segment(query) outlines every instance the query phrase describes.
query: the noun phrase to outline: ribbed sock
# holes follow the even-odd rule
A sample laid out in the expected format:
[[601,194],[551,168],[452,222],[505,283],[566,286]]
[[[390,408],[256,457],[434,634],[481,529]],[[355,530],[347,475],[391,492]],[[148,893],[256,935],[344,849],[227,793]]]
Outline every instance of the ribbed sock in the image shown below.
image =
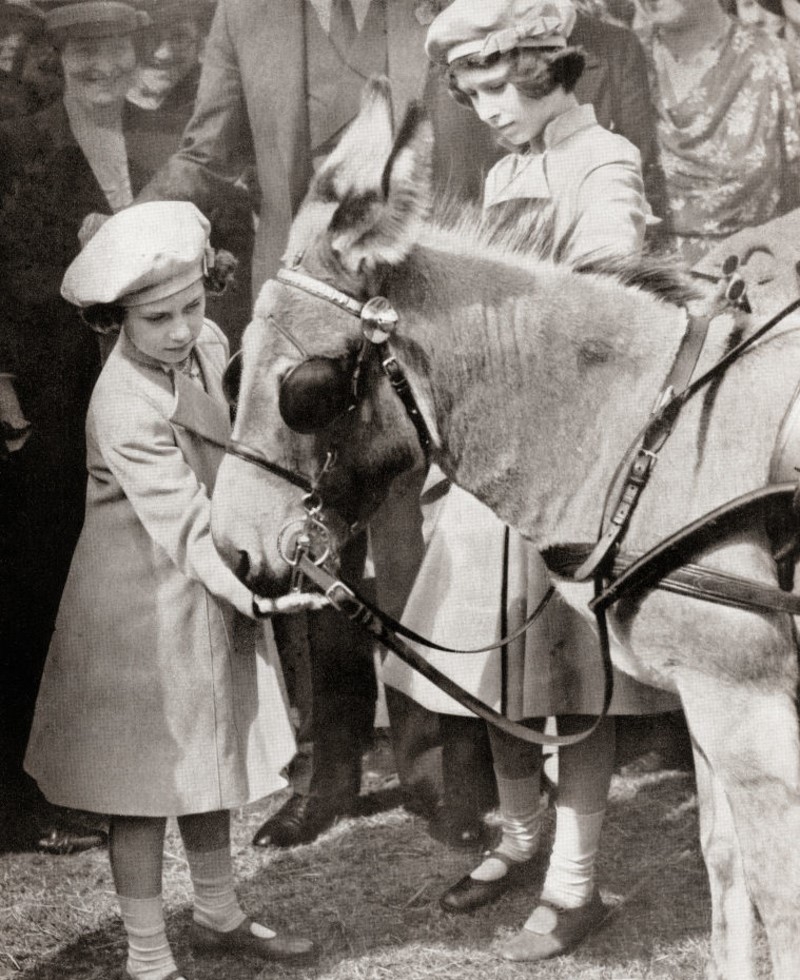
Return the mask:
[[162,980],[177,968],[166,935],[161,896],[150,898],[130,898],[119,894],[118,899],[122,917],[128,940],[128,950],[127,971],[138,980]]
[[[513,862],[523,862],[532,857],[538,846],[541,829],[543,806],[540,793],[540,779],[538,771],[535,776],[513,779],[497,776],[497,781],[502,831],[501,841],[495,850],[507,857]],[[494,855],[490,855],[469,874],[471,878],[481,881],[494,881],[504,877],[508,870],[507,864]]]
[[589,814],[581,814],[569,807],[556,806],[556,826],[554,843],[542,892],[542,899],[565,908],[575,908],[587,903],[593,894],[595,879],[595,866],[605,810]]
[[[241,925],[247,918],[236,897],[231,862],[230,851],[228,847],[204,852],[186,850],[194,892],[194,907],[193,918],[199,924],[220,932],[229,932]],[[253,934],[266,939],[274,938],[275,932],[258,923],[250,923]]]

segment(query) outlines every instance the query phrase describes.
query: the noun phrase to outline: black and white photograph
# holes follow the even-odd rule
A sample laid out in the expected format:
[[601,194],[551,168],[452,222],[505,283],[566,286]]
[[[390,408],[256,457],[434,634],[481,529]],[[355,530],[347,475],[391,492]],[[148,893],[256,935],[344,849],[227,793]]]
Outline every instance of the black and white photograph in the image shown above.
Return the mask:
[[800,206],[800,0],[0,0],[0,980],[798,980],[800,976]]

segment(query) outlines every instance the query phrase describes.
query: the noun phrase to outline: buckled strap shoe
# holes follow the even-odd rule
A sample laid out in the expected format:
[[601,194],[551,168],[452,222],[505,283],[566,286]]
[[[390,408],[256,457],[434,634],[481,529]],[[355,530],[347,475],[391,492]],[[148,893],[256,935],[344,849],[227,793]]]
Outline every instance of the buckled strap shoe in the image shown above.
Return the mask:
[[608,912],[596,889],[589,902],[576,908],[563,908],[545,901],[539,903],[521,930],[498,950],[504,959],[519,962],[527,962],[551,958],[568,952],[580,944],[587,935],[599,927],[607,917]]
[[263,938],[254,934],[251,930],[252,921],[246,918],[236,929],[226,932],[221,932],[207,927],[193,921],[190,927],[189,940],[192,949],[199,952],[208,952],[238,954],[245,954],[268,960],[294,964],[309,963],[317,959],[319,954],[318,949],[312,940],[302,937],[277,935],[271,938]]
[[511,888],[521,884],[526,878],[527,874],[536,863],[536,856],[523,862],[514,861],[504,854],[497,851],[489,851],[483,859],[491,857],[499,860],[506,865],[507,871],[501,878],[486,881],[473,878],[469,875],[462,878],[454,885],[443,893],[440,899],[440,905],[444,911],[451,913],[464,913],[473,911],[492,903]]
[[352,815],[356,801],[350,798],[328,797],[295,794],[282,807],[259,828],[252,840],[253,845],[259,847],[275,846],[280,847],[290,847],[312,842],[321,833],[334,824],[339,818]]

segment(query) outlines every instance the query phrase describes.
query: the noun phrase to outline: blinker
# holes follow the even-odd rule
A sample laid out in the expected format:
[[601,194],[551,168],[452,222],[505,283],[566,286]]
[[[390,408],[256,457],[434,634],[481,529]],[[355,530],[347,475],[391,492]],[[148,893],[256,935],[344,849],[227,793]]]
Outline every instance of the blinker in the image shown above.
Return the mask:
[[279,389],[279,411],[286,425],[294,431],[303,434],[312,433],[328,426],[337,418],[347,412],[353,402],[352,365],[332,358],[316,357],[307,359],[296,366],[282,379]]

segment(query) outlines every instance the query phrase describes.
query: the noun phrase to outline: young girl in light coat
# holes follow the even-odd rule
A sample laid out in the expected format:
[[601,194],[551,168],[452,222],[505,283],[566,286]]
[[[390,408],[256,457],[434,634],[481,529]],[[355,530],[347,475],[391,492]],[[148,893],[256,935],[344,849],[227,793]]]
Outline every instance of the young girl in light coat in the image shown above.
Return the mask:
[[191,944],[198,950],[241,953],[289,961],[307,960],[315,951],[310,940],[281,936],[247,917],[236,900],[231,869],[229,811],[283,787],[280,769],[293,757],[294,743],[280,689],[273,638],[252,620],[252,595],[219,558],[210,534],[210,495],[231,422],[220,384],[229,353],[223,333],[204,317],[206,286],[210,281],[209,223],[193,205],[179,201],[137,205],[108,219],[67,270],[61,292],[97,330],[120,332],[94,389],[87,418],[88,487],[85,521],[68,576],[38,698],[25,766],[52,803],[110,814],[110,863],[128,938],[127,977],[137,980],[187,980],[175,963],[165,932],[161,901],[161,874],[166,817],[177,816],[195,891]]
[[[568,44],[576,13],[570,0],[455,0],[432,22],[427,39],[428,57],[444,66],[455,99],[469,106],[511,151],[492,168],[485,182],[484,207],[516,220],[536,216],[552,238],[553,255],[576,266],[641,253],[649,208],[644,196],[639,153],[634,144],[598,125],[592,105],[579,105],[573,90],[585,64],[582,51]],[[441,473],[431,471],[423,491],[427,552],[403,615],[404,623],[435,641],[455,647],[475,647],[511,631],[539,603],[550,582],[542,557],[470,495],[446,484]],[[595,863],[614,758],[614,722],[607,717],[588,740],[560,751],[555,839],[539,901],[524,927],[500,951],[510,960],[537,960],[569,951],[603,920],[605,912],[595,880]],[[518,720],[556,716],[560,735],[587,729],[601,699],[602,683],[593,654],[597,640],[589,625],[556,600],[522,640],[503,651],[467,658],[433,654],[430,659],[495,707]],[[441,897],[445,911],[468,912],[492,901],[517,882],[538,851],[542,819],[540,796],[541,751],[537,748],[489,728],[502,822],[502,838],[493,852]],[[646,713],[677,708],[677,700],[617,673],[612,713]],[[431,710],[454,711],[427,682],[408,678],[394,661],[387,661],[383,680],[405,690]]]

